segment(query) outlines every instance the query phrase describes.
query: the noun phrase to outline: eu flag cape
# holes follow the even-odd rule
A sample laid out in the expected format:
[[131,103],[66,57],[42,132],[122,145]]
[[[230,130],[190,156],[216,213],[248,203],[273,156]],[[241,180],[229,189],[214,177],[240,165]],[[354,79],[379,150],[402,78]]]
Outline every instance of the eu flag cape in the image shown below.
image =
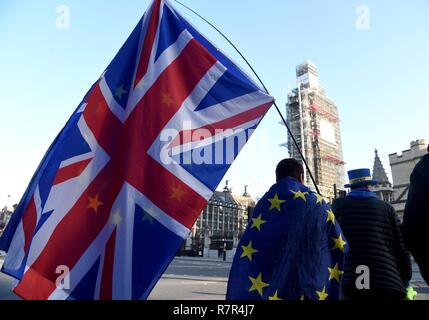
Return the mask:
[[313,192],[293,178],[288,177],[273,185],[270,189],[257,204],[236,252],[229,278],[227,300],[335,300],[339,299],[340,283],[343,272],[344,257],[349,248],[333,213],[320,195]]

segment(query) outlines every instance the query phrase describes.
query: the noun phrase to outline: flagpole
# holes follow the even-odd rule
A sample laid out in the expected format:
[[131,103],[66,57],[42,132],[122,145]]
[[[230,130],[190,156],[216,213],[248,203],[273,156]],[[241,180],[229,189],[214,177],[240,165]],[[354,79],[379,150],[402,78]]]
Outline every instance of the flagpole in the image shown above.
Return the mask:
[[[213,24],[198,13],[189,7],[177,0],[174,1],[179,4],[196,15],[208,24],[214,29],[230,44],[246,63],[256,77],[263,87],[267,94],[270,94],[267,88],[257,73],[249,62],[244,56],[241,52],[222,32],[215,26]],[[302,151],[295,138],[284,117],[281,112],[275,101],[273,103],[277,111],[288,131],[305,165],[305,167],[315,187],[316,191],[320,194],[320,191],[312,173],[304,156]]]
[[[306,155],[304,134],[304,130],[303,111],[302,105],[301,88],[301,83],[298,79],[297,83],[298,87],[298,96],[299,110],[300,130],[300,140],[301,144],[302,158],[305,159]],[[307,181],[307,177],[305,167],[304,169],[304,183],[308,182]]]

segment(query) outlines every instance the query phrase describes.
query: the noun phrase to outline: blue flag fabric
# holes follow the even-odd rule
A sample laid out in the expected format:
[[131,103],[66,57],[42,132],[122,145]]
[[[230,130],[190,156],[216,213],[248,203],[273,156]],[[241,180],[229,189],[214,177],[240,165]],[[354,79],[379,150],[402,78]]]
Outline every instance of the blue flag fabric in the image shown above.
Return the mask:
[[287,177],[272,187],[257,204],[246,230],[237,249],[230,274],[227,295],[227,300],[339,300],[340,284],[343,272],[344,258],[348,250],[348,246],[333,213],[320,195],[316,194],[295,179]]

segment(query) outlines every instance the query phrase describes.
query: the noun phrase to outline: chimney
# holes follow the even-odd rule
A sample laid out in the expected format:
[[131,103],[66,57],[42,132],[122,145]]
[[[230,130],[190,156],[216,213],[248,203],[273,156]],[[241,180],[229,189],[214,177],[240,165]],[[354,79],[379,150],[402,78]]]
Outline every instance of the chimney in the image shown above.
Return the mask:
[[246,197],[250,197],[250,194],[248,192],[248,185],[245,185],[244,188],[244,192],[243,196]]
[[228,186],[229,184],[229,180],[226,180],[225,182],[225,186],[223,190],[225,192],[231,192],[231,190]]

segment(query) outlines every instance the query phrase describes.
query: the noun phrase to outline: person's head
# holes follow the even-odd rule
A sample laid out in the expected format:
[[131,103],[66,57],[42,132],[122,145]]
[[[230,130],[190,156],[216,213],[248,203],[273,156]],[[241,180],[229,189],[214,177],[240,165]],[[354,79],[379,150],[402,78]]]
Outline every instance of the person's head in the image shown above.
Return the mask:
[[278,182],[285,178],[286,177],[291,177],[296,179],[302,183],[304,182],[304,172],[303,167],[301,163],[295,159],[291,158],[287,159],[285,159],[279,162],[279,163],[276,168],[276,181]]

